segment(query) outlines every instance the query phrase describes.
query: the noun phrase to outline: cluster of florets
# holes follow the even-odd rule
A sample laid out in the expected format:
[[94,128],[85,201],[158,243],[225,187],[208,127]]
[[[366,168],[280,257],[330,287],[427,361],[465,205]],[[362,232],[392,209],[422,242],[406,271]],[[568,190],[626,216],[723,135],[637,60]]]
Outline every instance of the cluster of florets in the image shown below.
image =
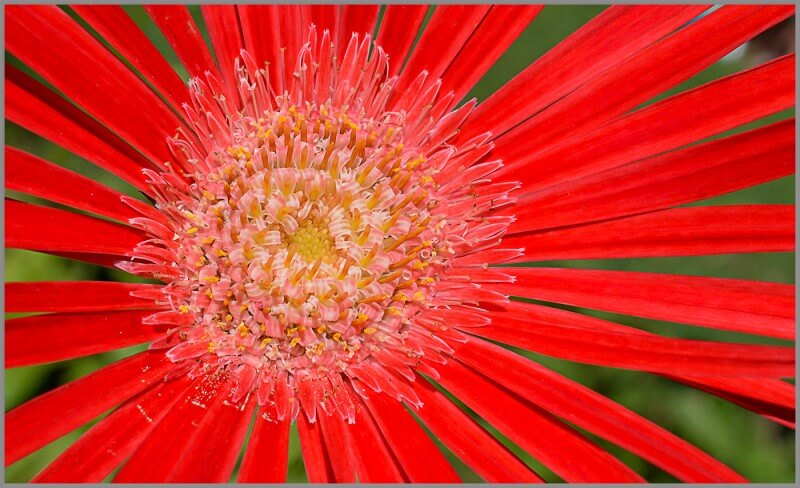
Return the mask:
[[[394,80],[386,77],[387,58],[379,48],[369,56],[370,39],[352,40],[341,66],[325,56],[326,34],[318,46],[312,41],[302,51],[294,86],[280,94],[273,94],[266,69],[259,69],[245,51],[237,69],[242,84],[236,98],[211,78],[191,82],[192,104],[185,107],[192,132],[169,140],[175,156],[167,173],[148,172],[164,222],[139,221],[155,238],[137,247],[139,261],[127,264],[131,271],[147,272],[170,283],[162,291],[170,309],[147,320],[172,325],[170,332],[152,347],[168,347],[167,356],[194,372],[222,369],[237,378],[236,399],[255,391],[260,403],[279,403],[278,415],[296,415],[301,400],[310,417],[318,405],[323,410],[345,380],[361,381],[375,389],[414,402],[413,392],[398,376],[414,381],[414,369],[435,372],[428,364],[443,361],[450,349],[442,338],[454,334],[436,310],[464,316],[465,306],[474,317],[482,313],[468,291],[478,288],[465,270],[476,269],[468,252],[495,247],[511,219],[483,215],[491,208],[509,203],[510,185],[493,185],[485,177],[500,167],[500,163],[473,164],[487,149],[485,138],[469,142],[464,152],[446,144],[473,104],[442,118],[451,99],[437,100],[438,84],[422,92],[422,102],[409,95],[388,106]],[[338,399],[333,406],[352,420],[350,401]]]

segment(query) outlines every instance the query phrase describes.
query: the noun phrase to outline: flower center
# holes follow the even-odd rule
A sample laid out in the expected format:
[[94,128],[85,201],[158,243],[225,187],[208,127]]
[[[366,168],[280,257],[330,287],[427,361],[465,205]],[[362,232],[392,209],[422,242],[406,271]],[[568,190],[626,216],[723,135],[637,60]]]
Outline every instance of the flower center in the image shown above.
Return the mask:
[[245,360],[259,369],[281,369],[294,375],[318,377],[362,360],[391,339],[402,342],[409,319],[428,298],[437,268],[446,263],[447,251],[442,249],[444,217],[435,214],[435,180],[421,168],[424,158],[414,151],[404,150],[393,127],[326,105],[309,104],[302,111],[282,97],[274,109],[262,111],[259,117],[227,115],[233,126],[225,147],[210,151],[203,164],[207,169],[193,175],[194,184],[186,199],[175,208],[186,217],[180,245],[184,280],[189,292],[181,307],[197,316],[187,344],[203,344],[223,362]]
[[312,220],[306,220],[300,226],[295,233],[287,236],[288,245],[290,249],[295,249],[298,254],[308,263],[313,263],[318,260],[321,260],[329,263],[334,261],[335,249],[333,245],[333,240],[328,230],[326,223]]
[[[414,370],[431,371],[427,363],[441,361],[451,350],[442,337],[457,337],[443,318],[450,314],[471,323],[484,323],[478,300],[505,300],[479,291],[472,275],[496,279],[473,252],[493,248],[511,220],[508,216],[484,217],[490,208],[507,204],[514,184],[492,184],[485,177],[501,166],[497,163],[474,164],[488,150],[484,140],[473,141],[463,153],[446,144],[467,110],[443,118],[449,98],[437,104],[437,84],[387,110],[388,98],[395,80],[386,78],[386,57],[379,48],[369,57],[369,39],[350,43],[340,69],[323,47],[331,45],[326,33],[318,47],[307,43],[293,84],[283,80],[278,85],[292,88],[281,94],[273,93],[265,69],[258,69],[246,52],[236,70],[240,80],[237,106],[218,82],[191,81],[192,104],[185,107],[193,133],[169,140],[175,158],[163,174],[147,170],[164,221],[136,221],[154,236],[136,248],[136,261],[123,266],[131,272],[148,273],[169,283],[162,291],[170,310],[150,319],[175,326],[151,347],[168,347],[167,355],[196,374],[223,369],[236,379],[235,401],[254,391],[260,404],[276,403],[279,416],[298,414],[298,397],[310,418],[347,381],[360,381],[376,390],[414,402],[414,395],[404,381],[414,381]],[[344,416],[352,418],[348,400],[332,401]],[[499,250],[494,260],[517,254],[517,250]]]

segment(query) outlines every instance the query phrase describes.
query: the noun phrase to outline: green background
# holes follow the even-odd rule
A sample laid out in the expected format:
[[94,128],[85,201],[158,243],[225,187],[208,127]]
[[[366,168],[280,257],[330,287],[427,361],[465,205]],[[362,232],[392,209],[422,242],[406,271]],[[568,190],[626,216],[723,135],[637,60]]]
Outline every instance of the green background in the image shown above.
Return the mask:
[[[717,398],[648,374],[570,363],[525,352],[528,356],[630,408],[708,452],[755,482],[790,482],[794,480],[794,432]],[[764,280],[787,283],[794,283],[794,255],[786,253],[765,255],[729,255],[683,258],[579,261],[536,263],[542,265],[645,271]],[[604,8],[600,6],[548,6],[473,90],[470,95],[482,100],[525,67]],[[7,370],[5,377],[5,405],[6,411],[39,394],[74,379],[142,348],[131,348],[65,362]],[[126,273],[28,251],[6,250],[6,281],[77,280],[132,280]],[[121,180],[54,145],[6,121],[6,142],[94,178],[131,195],[137,193]],[[593,315],[669,336],[722,340],[753,340],[742,335],[572,308]],[[794,180],[790,177],[701,203],[794,203]],[[4,475],[7,482],[26,482],[86,430],[87,426],[60,439],[9,467]],[[721,61],[670,92],[681,91],[751,66],[746,56]],[[637,457],[593,436],[601,444],[650,481],[675,481],[672,477]],[[185,79],[187,74],[162,36],[139,7],[125,7]],[[289,467],[289,481],[306,481],[296,435],[293,427]],[[557,477],[509,442],[511,448],[548,480],[557,481]],[[451,454],[446,452],[464,481],[480,481],[479,477]],[[738,129],[734,132],[794,115],[791,110]],[[8,192],[8,196],[34,202],[38,200]],[[192,7],[195,18],[202,27],[199,9]],[[22,68],[17,61],[7,54],[6,60]]]

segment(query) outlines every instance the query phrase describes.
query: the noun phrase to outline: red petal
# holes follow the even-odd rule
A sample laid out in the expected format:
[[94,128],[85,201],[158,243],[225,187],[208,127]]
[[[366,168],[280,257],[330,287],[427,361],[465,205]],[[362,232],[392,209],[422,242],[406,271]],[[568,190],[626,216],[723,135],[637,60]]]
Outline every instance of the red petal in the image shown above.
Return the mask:
[[5,463],[9,465],[54,440],[74,430],[112,407],[144,390],[161,379],[176,366],[161,352],[151,352],[147,351],[117,362],[33,399],[8,412],[5,417],[6,434],[5,438],[6,444]]
[[497,173],[498,179],[511,178],[522,181],[524,192],[529,193],[684,146],[790,107],[794,104],[794,53],[755,68],[723,78],[658,102],[590,131],[547,147],[543,150],[522,155]]
[[356,423],[349,425],[351,441],[356,458],[363,461],[357,463],[356,468],[359,481],[363,483],[402,483],[408,481],[391,450],[371,415],[359,396],[354,396],[358,404],[356,408]]
[[132,251],[137,244],[146,239],[146,235],[137,229],[103,220],[62,210],[10,200],[6,200],[6,247],[42,251],[71,252],[123,255]]
[[502,245],[514,248],[525,248],[524,254],[510,262],[574,259],[595,259],[705,255],[734,253],[787,252],[795,250],[795,205],[732,205],[719,206],[677,208],[614,220],[540,233],[520,233],[504,239]]
[[184,395],[180,397],[178,401],[162,418],[139,445],[135,451],[114,478],[114,483],[127,483],[166,482],[170,474],[187,447],[193,435],[198,432],[199,426],[208,417],[215,418],[210,414],[215,404],[227,398],[228,393],[220,391],[220,380],[206,376],[197,379]]
[[497,137],[580,86],[683,25],[704,11],[709,6],[639,5],[619,5],[608,8],[533,63],[492,95],[473,112],[456,140],[462,143],[485,131],[490,131]]
[[438,5],[433,12],[398,79],[393,96],[394,101],[402,94],[423,70],[427,70],[430,79],[440,78],[450,64],[485,17],[490,7],[486,5]]
[[459,483],[460,479],[439,449],[422,428],[403,406],[403,404],[383,393],[375,393],[369,389],[364,400],[367,406],[403,469],[412,483],[432,483],[436,482]]
[[129,219],[142,216],[129,206],[122,202],[120,193],[79,174],[7,145],[5,149],[6,163],[6,188],[42,198],[127,223]]
[[338,483],[355,483],[356,479],[356,460],[353,455],[351,444],[345,422],[337,412],[329,416],[322,414],[317,416],[317,421],[320,425],[322,435],[330,465],[333,477],[332,481]]
[[184,376],[175,381],[159,384],[136,397],[129,400],[90,429],[33,479],[33,483],[100,483],[122,462],[127,458],[158,421],[163,417],[189,385],[188,379]]
[[297,426],[304,464],[309,483],[329,483],[334,480],[334,476],[322,434],[321,428],[319,422],[309,422],[306,416],[301,413],[297,418]]
[[70,151],[96,165],[118,176],[145,193],[149,193],[149,188],[141,168],[153,166],[149,162],[105,127],[52,91],[19,70],[6,64],[6,115],[7,119],[44,138]]
[[794,285],[742,280],[650,273],[581,269],[545,268],[506,268],[506,272],[517,277],[517,283],[487,284],[483,287],[518,296],[636,316],[788,339],[793,339],[795,334],[794,317]]
[[185,5],[143,5],[146,11],[163,34],[189,73],[193,77],[205,77],[204,73],[208,71],[218,79],[220,79],[220,74],[203,38],[188,9]]
[[380,25],[376,43],[387,53],[389,61],[389,75],[394,76],[401,69],[429,9],[429,5],[408,5],[394,4],[387,5]]
[[[183,456],[179,459],[170,476],[169,483],[227,483],[235,467],[245,437],[252,420],[255,403],[254,396],[240,405],[229,404],[227,393],[223,391],[217,395],[204,418],[192,437],[183,449]],[[261,460],[266,463],[273,460]]]
[[116,5],[71,5],[70,7],[88,23],[107,42],[135,67],[167,100],[176,109],[180,109],[183,103],[188,101],[188,94],[186,85],[169,63],[137,25],[120,6]]
[[441,76],[442,80],[442,92],[446,93],[452,89],[455,93],[454,102],[460,101],[507,50],[534,19],[542,9],[543,5],[493,5],[490,9],[477,28],[472,34]]
[[151,309],[141,311],[130,311],[45,314],[6,320],[6,341],[5,368],[11,368],[64,360],[104,352],[147,342],[163,335],[163,331],[142,324],[142,319],[151,314]]
[[448,361],[446,365],[436,367],[441,377],[438,382],[506,436],[568,482],[642,482],[642,478],[607,452],[551,415],[520,397],[502,388],[498,384],[456,361]]
[[472,339],[464,344],[451,344],[458,359],[519,395],[553,414],[612,442],[640,456],[665,470],[683,481],[699,483],[726,482],[746,482],[744,478],[700,450],[644,418],[605,397],[546,368],[502,348],[479,339]]
[[172,159],[164,139],[182,124],[153,91],[97,40],[84,30],[63,11],[54,5],[29,6],[13,5],[6,10],[7,50],[108,127],[134,146],[155,163]]
[[245,449],[245,454],[239,472],[237,482],[242,483],[285,483],[287,474],[290,425],[290,421],[274,421],[274,413],[270,416],[269,411],[274,411],[274,407],[262,406],[257,415],[251,438]]
[[536,208],[536,212],[519,212],[518,219],[510,228],[516,231],[556,227],[641,213],[705,199],[745,188],[793,174],[795,157],[795,127],[794,118],[761,128],[614,168],[556,186],[525,198],[501,213],[515,213],[522,207]]
[[[742,377],[728,377],[661,374],[659,375],[703,390],[722,397],[758,413],[775,416],[784,419],[794,419],[794,386],[778,379]],[[645,336],[653,336],[653,334],[634,328],[610,322],[569,311],[539,305],[511,302],[507,307],[523,311],[527,319],[534,319],[539,322],[592,329],[599,331],[617,332]],[[514,338],[509,337],[508,344],[519,345]]]
[[374,31],[380,9],[380,5],[342,5],[340,14],[338,30],[336,37],[338,41],[337,46],[337,58],[340,62],[344,59],[344,55],[352,34],[357,33],[362,40],[365,34],[372,36]]
[[138,309],[160,308],[152,301],[132,296],[131,291],[157,289],[158,285],[116,282],[84,281],[53,281],[51,282],[14,282],[5,284],[6,313],[33,312],[83,312],[103,310]]
[[259,64],[269,62],[269,72],[271,83],[278,93],[286,89],[294,71],[300,50],[308,35],[307,23],[303,18],[306,9],[299,5],[238,5],[238,9],[245,46]]
[[763,415],[790,428],[794,428],[795,418],[795,403],[796,393],[795,386],[778,379],[748,378],[743,377],[729,378],[701,377],[684,376],[676,379],[682,383],[718,396],[752,411]]
[[238,88],[235,72],[235,62],[244,46],[241,34],[241,30],[235,5],[212,5],[206,4],[201,6],[202,15],[209,34],[216,58],[220,67],[221,74],[229,94],[235,101]]
[[725,6],[628,58],[622,63],[594,78],[565,97],[498,139],[494,154],[508,162],[516,159],[514,155],[525,154],[547,144],[552,144],[592,127],[596,127],[603,124],[700,72],[743,43],[791,15],[794,9],[790,5],[772,6]]
[[444,444],[486,481],[490,483],[535,483],[542,482],[541,478],[533,472],[507,448],[452,402],[424,379],[419,378],[411,384],[424,406],[415,412],[440,441]]
[[241,24],[243,40],[245,47],[261,67],[265,61],[269,61],[269,76],[272,83],[277,80],[278,68],[277,56],[279,52],[280,44],[274,44],[273,38],[280,34],[277,28],[277,23],[273,18],[274,6],[262,5],[237,5],[237,10]]
[[337,42],[336,36],[339,23],[339,5],[310,4],[305,6],[307,10],[308,21],[316,26],[318,35],[321,35],[325,30],[329,31],[332,41]]
[[673,374],[694,375],[790,377],[794,374],[794,351],[792,347],[754,345],[669,338],[656,335],[633,333],[618,329],[610,331],[608,325],[602,330],[596,329],[597,321],[586,321],[580,325],[564,324],[560,320],[552,321],[546,310],[538,315],[541,308],[515,302],[506,306],[507,311],[495,311],[492,326],[470,329],[471,333],[503,342],[517,344],[540,353],[579,362],[630,369]]

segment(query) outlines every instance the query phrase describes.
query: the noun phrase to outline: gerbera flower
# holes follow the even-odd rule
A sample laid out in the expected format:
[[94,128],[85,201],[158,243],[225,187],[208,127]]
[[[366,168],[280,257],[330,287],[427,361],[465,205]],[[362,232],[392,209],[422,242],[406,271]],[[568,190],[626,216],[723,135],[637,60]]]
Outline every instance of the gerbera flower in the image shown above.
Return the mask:
[[290,425],[296,423],[308,480],[382,482],[459,481],[435,438],[488,482],[536,482],[540,476],[492,433],[495,429],[566,481],[642,481],[639,475],[583,432],[612,442],[686,482],[744,481],[742,476],[687,442],[603,396],[499,344],[573,361],[650,372],[710,393],[792,428],[794,422],[794,347],[672,338],[552,306],[562,304],[786,340],[794,340],[794,288],[790,285],[729,279],[616,271],[498,265],[559,259],[616,258],[794,251],[793,205],[682,206],[794,173],[794,120],[787,120],[721,138],[713,137],[794,105],[794,54],[637,108],[699,72],[759,33],[794,14],[792,6],[629,6],[609,7],[480,104],[461,100],[542,9],[538,6],[438,6],[417,39],[428,6],[388,6],[378,23],[379,6],[202,6],[212,50],[185,6],[145,7],[192,78],[187,86],[120,6],[73,6],[75,18],[56,6],[8,6],[6,48],[37,77],[6,65],[7,119],[121,177],[148,198],[136,199],[16,148],[6,147],[6,188],[66,206],[72,210],[6,200],[6,245],[122,269],[154,283],[78,282],[8,283],[6,312],[47,312],[6,321],[6,367],[61,361],[147,342],[149,348],[30,400],[6,414],[6,465],[110,411],[36,477],[35,481],[101,481],[117,470],[114,481],[225,482],[244,451],[237,481],[282,482],[286,476]]

